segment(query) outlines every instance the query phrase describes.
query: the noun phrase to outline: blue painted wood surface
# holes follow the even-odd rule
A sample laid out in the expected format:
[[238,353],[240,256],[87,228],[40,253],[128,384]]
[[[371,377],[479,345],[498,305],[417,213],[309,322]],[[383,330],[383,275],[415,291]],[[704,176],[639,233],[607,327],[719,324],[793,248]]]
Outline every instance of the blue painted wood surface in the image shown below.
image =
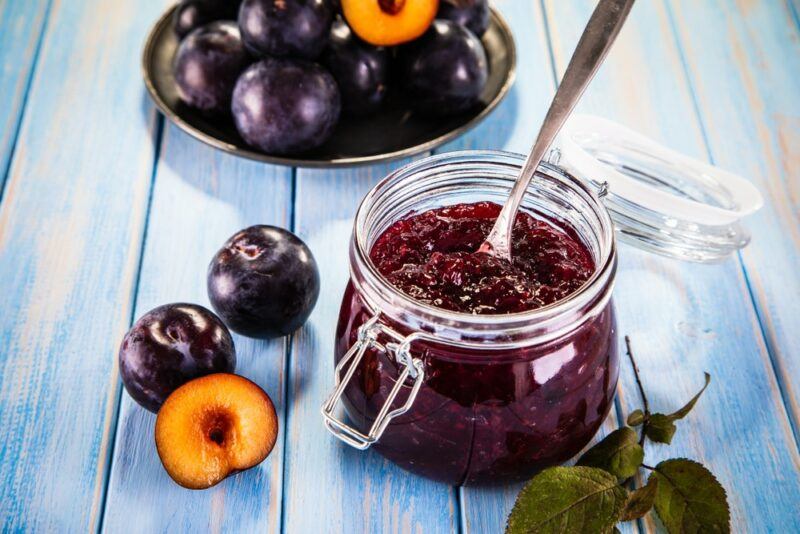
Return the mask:
[[[638,350],[645,383],[654,406],[674,407],[677,399],[689,398],[701,382],[703,370],[711,373],[716,382],[668,448],[651,448],[655,458],[678,454],[702,459],[717,475],[726,487],[738,489],[731,495],[734,522],[746,531],[779,531],[788,527],[800,528],[798,515],[782,513],[800,500],[800,460],[771,363],[748,291],[743,269],[734,259],[715,266],[699,266],[659,258],[622,246],[616,298],[621,332],[630,334]],[[613,54],[586,95],[579,109],[598,113],[627,124],[687,154],[707,158],[706,145],[669,15],[670,2],[638,4]],[[563,2],[545,2],[553,46],[553,53],[559,72],[563,70],[582,26],[574,21],[588,19],[592,3],[587,1]],[[628,366],[622,366],[621,390],[631,393],[622,399],[625,413],[638,407],[633,377]],[[759,472],[781,488],[777,494],[764,495],[751,481],[753,464],[759,465]],[[702,428],[715,429],[702,440],[696,439]]]
[[137,53],[142,37],[163,6],[148,3],[92,1],[54,2],[40,50],[0,208],[0,289],[5,305],[0,320],[0,377],[0,425],[8,432],[0,447],[0,517],[6,530],[27,528],[33,531],[84,531],[97,527],[102,508],[119,383],[114,352],[128,326],[154,158],[152,135],[156,118],[142,90]]
[[[209,307],[205,282],[208,263],[227,238],[240,229],[255,224],[270,224],[287,227],[291,219],[292,170],[279,167],[268,167],[221,153],[195,141],[171,124],[165,128],[155,179],[135,307],[137,317],[157,306],[169,302],[193,302]],[[154,415],[141,408],[125,393],[121,403],[103,525],[106,532],[200,531],[206,528],[223,531],[234,529],[276,531],[280,528],[283,463],[283,449],[281,439],[266,462],[208,491],[187,491],[174,484],[162,468],[153,444]],[[235,335],[237,371],[269,392],[281,419],[285,418],[284,392],[286,343],[282,340],[270,342],[258,341]],[[137,509],[135,522],[131,522],[131,508]]]
[[[0,520],[3,530],[141,532],[180,530],[319,532],[500,532],[518,487],[454,489],[407,474],[376,455],[347,449],[325,433],[317,410],[332,381],[332,336],[347,270],[345,253],[356,205],[371,186],[397,164],[330,172],[267,166],[225,156],[194,141],[171,125],[161,128],[139,81],[138,52],[149,26],[167,2],[81,0],[64,2],[0,0],[0,183],[7,181],[0,209],[0,292],[7,302],[0,320],[0,424],[7,437],[0,446]],[[796,1],[639,1],[608,61],[586,95],[580,109],[621,121],[679,150],[742,173],[759,186],[768,201],[763,212],[747,221],[754,241],[739,257],[715,266],[689,265],[621,247],[616,301],[621,333],[631,334],[653,407],[669,410],[700,387],[704,369],[712,373],[713,383],[691,416],[682,422],[672,446],[649,448],[650,463],[669,454],[695,458],[710,466],[730,492],[735,532],[800,531],[800,459],[797,443],[800,373],[799,238],[800,93],[800,29]],[[265,463],[202,493],[179,489],[163,472],[152,444],[153,418],[121,391],[116,369],[116,346],[132,319],[159,304],[180,299],[205,304],[205,266],[214,252],[235,229],[259,222],[291,227],[310,244],[322,269],[323,293],[308,325],[291,338],[266,344],[236,336],[240,372],[263,386],[275,401],[282,423],[278,446]],[[495,148],[526,151],[593,4],[590,0],[497,0],[515,32],[519,54],[519,80],[506,102],[479,128],[442,149]],[[623,360],[617,405],[623,415],[639,405],[632,374]],[[625,531],[656,530],[651,519],[625,526]],[[617,425],[614,413],[604,428]]]
[[[793,18],[789,5],[783,2],[735,3],[716,1],[696,5],[692,2],[679,2],[672,7],[674,25],[679,36],[710,158],[718,165],[735,170],[757,184],[764,195],[766,207],[748,221],[754,240],[741,254],[747,273],[747,281],[757,307],[758,315],[786,403],[794,422],[795,439],[800,439],[800,288],[800,276],[796,275],[800,259],[800,74],[800,44],[798,19]],[[704,32],[728,35],[728,40],[697,39]]]
[[37,59],[37,55],[49,5],[49,0],[35,0],[22,2],[11,0],[2,0],[0,4],[0,101],[2,105],[0,109],[0,190],[1,190],[17,136],[19,124],[32,73]]

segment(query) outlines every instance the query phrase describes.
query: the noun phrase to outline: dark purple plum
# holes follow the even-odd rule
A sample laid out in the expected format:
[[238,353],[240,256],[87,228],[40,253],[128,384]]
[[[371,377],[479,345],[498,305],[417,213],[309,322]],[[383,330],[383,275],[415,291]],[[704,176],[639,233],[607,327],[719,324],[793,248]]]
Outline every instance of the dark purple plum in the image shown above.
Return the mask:
[[209,265],[207,281],[209,297],[213,307],[231,329],[246,336],[257,338],[272,338],[290,334],[304,324],[314,307],[319,294],[320,282],[317,264],[310,250],[302,240],[287,230],[267,225],[257,225],[242,230],[232,236],[216,254]]
[[331,136],[338,121],[341,107],[339,90],[333,76],[319,65],[302,60],[268,58],[250,66],[240,77],[235,86],[231,107],[236,128],[247,143],[268,153],[279,154],[292,154],[313,149],[322,144]]
[[401,47],[398,54],[399,72],[405,93],[415,108],[424,113],[436,115],[448,115],[462,112],[477,104],[488,77],[487,59],[481,41],[466,28],[451,21],[435,20],[426,33],[419,39]]
[[344,21],[338,20],[332,25],[330,41],[322,56],[321,61],[328,69],[334,77],[340,90],[343,110],[354,115],[364,115],[376,111],[384,101],[388,86],[390,54],[386,48],[373,46],[358,38]]
[[249,63],[249,57],[241,42],[238,27],[231,21],[216,21],[192,31],[180,44],[173,65],[173,71],[180,98],[188,105],[208,112],[217,113],[229,110],[231,97],[237,78]]
[[214,373],[232,373],[235,369],[236,360],[234,344],[228,329],[214,313],[200,305],[176,303],[157,307],[139,318],[123,339],[119,352],[119,364],[122,381],[130,396],[147,410],[157,412],[164,401],[178,387],[195,378]]
[[217,20],[235,20],[237,16],[239,7],[241,0],[183,0],[176,9],[173,15],[173,28],[179,39],[181,39],[195,29]]
[[326,46],[335,9],[329,0],[244,0],[240,9],[238,20],[245,46],[255,55],[262,56],[284,57],[289,56],[313,60],[317,58]]
[[449,20],[454,22],[467,28],[474,33],[477,37],[481,37],[485,32],[489,25],[490,15],[488,0],[441,0],[436,18]]

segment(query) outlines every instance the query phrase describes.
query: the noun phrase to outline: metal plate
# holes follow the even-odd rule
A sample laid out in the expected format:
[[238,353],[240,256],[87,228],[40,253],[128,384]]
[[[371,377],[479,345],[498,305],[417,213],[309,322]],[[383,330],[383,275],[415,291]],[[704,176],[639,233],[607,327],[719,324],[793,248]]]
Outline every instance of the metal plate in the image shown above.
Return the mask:
[[409,104],[397,91],[389,98],[380,112],[369,117],[357,118],[342,116],[333,137],[322,146],[294,157],[270,155],[248,146],[236,132],[232,119],[218,118],[213,121],[181,102],[177,94],[171,65],[179,43],[172,29],[173,6],[160,18],[149,34],[143,52],[143,75],[146,86],[159,109],[173,122],[194,137],[216,148],[235,155],[274,164],[308,167],[340,167],[394,160],[430,150],[464,133],[475,126],[491,112],[507,94],[513,82],[516,64],[516,52],[510,29],[498,13],[492,9],[490,25],[482,39],[489,63],[489,78],[479,103],[470,111],[451,117],[429,118],[411,111]]

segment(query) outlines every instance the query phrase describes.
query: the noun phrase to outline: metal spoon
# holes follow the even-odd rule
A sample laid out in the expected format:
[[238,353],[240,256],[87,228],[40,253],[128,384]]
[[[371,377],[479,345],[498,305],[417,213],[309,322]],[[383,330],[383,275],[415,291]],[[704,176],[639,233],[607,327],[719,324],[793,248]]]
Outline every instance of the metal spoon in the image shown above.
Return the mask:
[[515,217],[528,186],[546,151],[563,125],[606,56],[633,5],[634,0],[600,0],[591,17],[579,41],[538,134],[537,138],[518,178],[490,233],[478,251],[511,260],[511,236]]

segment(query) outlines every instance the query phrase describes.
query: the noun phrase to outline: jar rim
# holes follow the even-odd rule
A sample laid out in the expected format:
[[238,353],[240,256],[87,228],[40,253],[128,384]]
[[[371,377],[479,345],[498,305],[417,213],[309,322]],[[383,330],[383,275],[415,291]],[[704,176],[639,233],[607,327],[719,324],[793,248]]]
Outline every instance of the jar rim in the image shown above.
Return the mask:
[[[577,178],[559,166],[545,162],[541,163],[526,194],[536,193],[537,178],[558,179],[565,185],[581,195],[595,211],[602,235],[599,257],[595,258],[596,267],[591,277],[578,289],[566,297],[548,305],[528,311],[505,314],[474,314],[443,309],[416,300],[391,284],[380,272],[370,257],[368,223],[369,212],[377,199],[398,182],[409,179],[425,169],[443,167],[449,164],[474,164],[497,165],[521,169],[526,157],[514,152],[488,150],[465,150],[434,155],[410,163],[390,173],[370,190],[359,205],[354,222],[353,238],[351,242],[351,277],[355,282],[354,267],[365,274],[368,283],[378,283],[388,295],[391,302],[419,315],[427,320],[465,330],[485,331],[500,330],[514,330],[548,322],[596,302],[603,289],[613,284],[616,270],[616,243],[613,224],[607,211],[596,191],[587,183]],[[509,180],[509,191],[514,180]],[[611,297],[609,292],[604,301]]]

